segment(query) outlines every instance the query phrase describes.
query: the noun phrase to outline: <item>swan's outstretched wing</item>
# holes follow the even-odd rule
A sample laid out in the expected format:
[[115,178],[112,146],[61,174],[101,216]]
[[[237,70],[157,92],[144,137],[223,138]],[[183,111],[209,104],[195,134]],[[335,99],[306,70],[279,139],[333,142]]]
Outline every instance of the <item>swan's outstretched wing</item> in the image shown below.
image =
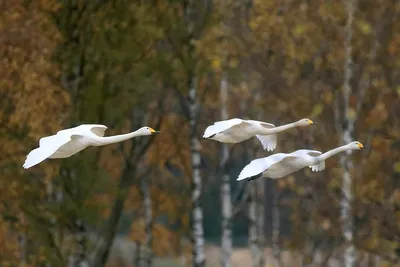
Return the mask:
[[90,130],[91,132],[100,137],[104,137],[105,132],[107,128],[105,125],[96,125],[92,124]]
[[70,134],[64,130],[64,132],[60,131],[55,135],[44,137],[39,140],[39,147],[33,150],[28,154],[26,159],[23,165],[23,168],[27,169],[43,161],[49,157],[53,154],[62,146],[66,144],[76,137],[78,137],[81,135]]
[[81,125],[76,127],[71,133],[76,134],[83,134],[83,135],[89,131],[94,134],[100,137],[103,137],[107,128],[105,125],[95,124],[83,124]]
[[284,160],[288,160],[292,158],[295,158],[290,155],[291,154],[282,153],[278,153],[267,157],[256,159],[252,161],[242,169],[237,180],[238,181],[250,178],[254,176],[256,176],[264,172],[273,165],[277,163],[281,163]]
[[83,135],[89,131],[96,135],[100,137],[103,137],[107,128],[105,125],[95,124],[83,124],[75,127],[62,130],[59,131],[55,134],[81,134]]
[[273,128],[276,126],[273,124],[260,121],[254,120],[246,120],[246,122],[253,123],[257,123],[264,127],[268,129]]
[[[257,139],[258,138],[262,145],[264,150],[271,151],[272,151],[276,148],[277,142],[277,134],[271,134],[269,135],[256,135]],[[273,128],[276,126],[273,124],[268,123],[260,121],[252,120],[246,120],[247,122],[256,124],[255,123],[259,124],[263,127],[268,129]]]
[[[28,154],[23,166],[26,169],[31,167],[43,161],[51,156],[61,148],[67,146],[73,139],[88,135],[89,131],[94,134],[103,138],[105,131],[108,128],[104,125],[96,124],[83,124],[72,128],[64,129],[59,131],[54,135],[44,137],[39,140],[39,147],[33,150]],[[73,149],[79,151],[80,151],[82,147]]]
[[256,135],[257,139],[258,138],[262,145],[264,150],[271,151],[272,151],[276,148],[277,144],[277,134],[272,134],[270,135]]
[[[316,150],[312,150],[303,149],[293,152],[292,155],[295,154],[297,155],[295,156],[309,155],[307,156],[317,157],[323,154],[322,153],[322,152]],[[315,172],[321,171],[325,169],[325,161],[323,161],[319,163],[318,164],[309,166],[310,169]]]
[[322,155],[323,154],[319,151],[315,150],[301,149],[295,151],[289,154],[297,157],[310,156],[314,157]]
[[314,165],[308,167],[311,168],[312,171],[316,172],[321,171],[325,169],[325,161],[324,161],[320,162],[321,163]]
[[[325,161],[321,161],[321,162],[315,165],[312,165],[308,167],[311,168],[312,171],[316,172],[321,171],[325,169]],[[314,150],[309,150],[308,149],[307,154],[314,157],[318,157],[318,156],[322,155],[322,152]]]
[[237,118],[233,118],[228,120],[220,121],[215,122],[214,124],[207,127],[203,135],[203,138],[209,138],[216,134],[226,130],[234,126],[244,123],[246,123],[246,121]]

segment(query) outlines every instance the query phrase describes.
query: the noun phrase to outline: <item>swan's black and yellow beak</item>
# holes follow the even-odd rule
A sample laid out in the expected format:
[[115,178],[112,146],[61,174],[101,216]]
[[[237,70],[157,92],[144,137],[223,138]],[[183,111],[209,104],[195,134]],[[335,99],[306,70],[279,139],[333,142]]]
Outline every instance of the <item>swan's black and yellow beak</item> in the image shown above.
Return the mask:
[[318,123],[316,122],[315,122],[309,119],[307,119],[307,121],[309,125],[314,125]]
[[357,144],[360,149],[364,149],[366,148],[362,145],[364,144],[359,143]]
[[157,131],[151,128],[150,127],[150,132],[153,134],[159,134],[160,132],[161,131]]

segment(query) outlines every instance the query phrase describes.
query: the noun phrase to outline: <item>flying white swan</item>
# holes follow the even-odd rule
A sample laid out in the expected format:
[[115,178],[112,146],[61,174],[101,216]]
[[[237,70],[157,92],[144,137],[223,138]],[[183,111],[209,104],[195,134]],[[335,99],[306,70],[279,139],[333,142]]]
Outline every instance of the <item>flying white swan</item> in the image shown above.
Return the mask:
[[216,123],[207,127],[203,135],[203,139],[210,139],[225,143],[238,143],[246,140],[254,136],[258,138],[265,150],[272,151],[276,148],[277,140],[277,133],[282,132],[291,128],[315,124],[312,120],[305,118],[295,122],[280,126],[275,127],[275,125],[269,123],[253,120],[244,120],[237,118],[227,120],[214,122]]
[[237,180],[254,180],[261,177],[276,178],[281,178],[289,174],[297,171],[308,166],[314,172],[325,170],[325,160],[338,153],[348,150],[355,150],[364,149],[364,146],[358,140],[345,145],[341,146],[331,150],[323,154],[320,151],[303,149],[295,151],[291,153],[279,153],[266,157],[253,160],[241,171]]
[[79,126],[58,131],[55,135],[44,137],[39,140],[39,147],[33,150],[28,155],[22,167],[26,169],[38,164],[48,158],[67,158],[81,151],[89,146],[102,146],[127,140],[135,137],[155,134],[160,132],[146,126],[130,133],[113,136],[104,137],[104,134],[107,127],[103,125],[93,124],[84,124]]

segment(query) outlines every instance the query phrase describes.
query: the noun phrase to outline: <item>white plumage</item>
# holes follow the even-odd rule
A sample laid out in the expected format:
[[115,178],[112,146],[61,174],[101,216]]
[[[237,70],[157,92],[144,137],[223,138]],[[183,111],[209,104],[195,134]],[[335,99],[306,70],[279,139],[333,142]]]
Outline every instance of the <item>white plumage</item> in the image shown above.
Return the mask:
[[365,148],[359,141],[355,141],[348,144],[331,150],[323,154],[320,151],[303,149],[295,151],[291,153],[278,153],[267,157],[256,159],[252,161],[242,169],[237,180],[253,180],[261,177],[276,178],[280,178],[308,166],[314,172],[325,170],[325,160],[330,157],[338,153],[348,150],[357,150]]
[[303,119],[296,122],[276,127],[272,124],[260,121],[252,120],[245,120],[237,118],[227,120],[214,122],[216,123],[207,127],[203,135],[203,139],[210,139],[225,143],[238,143],[246,140],[254,136],[258,138],[262,145],[264,150],[272,151],[276,148],[277,142],[277,133],[282,132],[288,129],[295,127],[313,125],[312,121],[308,119]]
[[28,155],[22,167],[26,169],[38,164],[48,158],[67,158],[81,151],[89,146],[100,146],[119,142],[138,136],[150,135],[158,132],[149,127],[143,127],[136,131],[131,133],[107,137],[103,137],[107,126],[96,124],[84,124],[79,126],[58,131],[55,135],[44,137],[39,140],[39,147],[33,150]]

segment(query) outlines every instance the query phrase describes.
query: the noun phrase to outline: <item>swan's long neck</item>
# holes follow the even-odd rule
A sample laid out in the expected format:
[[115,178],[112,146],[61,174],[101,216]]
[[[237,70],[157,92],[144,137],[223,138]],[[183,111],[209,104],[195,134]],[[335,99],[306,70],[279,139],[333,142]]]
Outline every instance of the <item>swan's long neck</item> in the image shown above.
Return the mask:
[[348,145],[345,145],[338,147],[334,149],[328,151],[317,157],[318,161],[322,162],[331,157],[341,152],[343,152],[350,149],[349,148]]
[[99,137],[97,141],[97,145],[100,146],[121,142],[141,135],[136,131],[130,133],[112,136],[104,137]]
[[284,125],[280,126],[279,126],[272,128],[263,130],[263,134],[273,134],[285,131],[286,130],[293,128],[297,126],[296,122],[295,122]]

